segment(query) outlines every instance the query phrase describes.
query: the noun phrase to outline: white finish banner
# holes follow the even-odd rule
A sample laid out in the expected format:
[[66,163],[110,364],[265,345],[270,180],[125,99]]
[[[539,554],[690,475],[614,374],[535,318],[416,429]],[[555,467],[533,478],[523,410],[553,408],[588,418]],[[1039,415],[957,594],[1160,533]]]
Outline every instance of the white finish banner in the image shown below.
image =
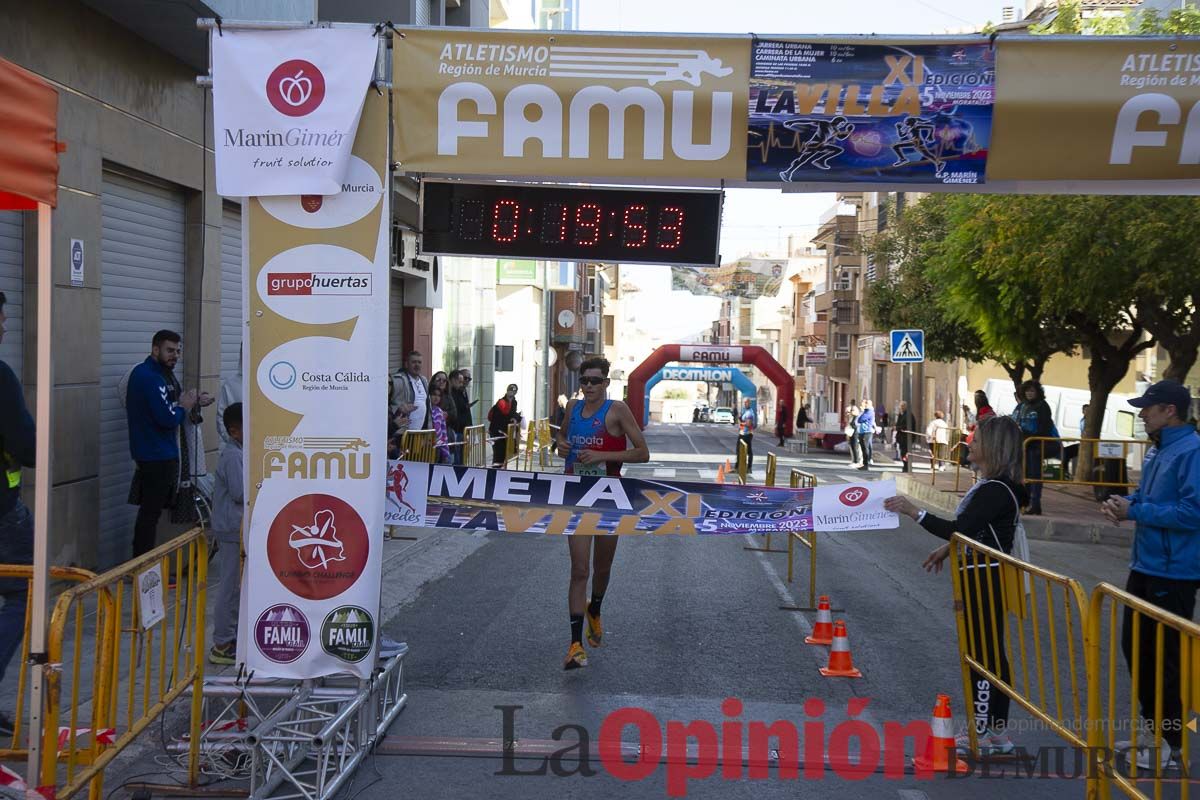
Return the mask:
[[257,675],[303,679],[346,672],[368,678],[374,666],[378,635],[386,460],[387,362],[388,311],[390,219],[387,186],[388,100],[369,91],[352,157],[364,190],[310,201],[303,197],[252,198],[245,204],[244,293],[248,333],[244,371],[249,412],[245,436],[246,514],[246,562],[239,628],[238,657]]
[[212,55],[216,187],[219,194],[236,197],[279,195],[330,195],[342,192],[364,98],[375,71],[379,39],[368,25],[361,28],[318,28],[295,30],[213,32]]

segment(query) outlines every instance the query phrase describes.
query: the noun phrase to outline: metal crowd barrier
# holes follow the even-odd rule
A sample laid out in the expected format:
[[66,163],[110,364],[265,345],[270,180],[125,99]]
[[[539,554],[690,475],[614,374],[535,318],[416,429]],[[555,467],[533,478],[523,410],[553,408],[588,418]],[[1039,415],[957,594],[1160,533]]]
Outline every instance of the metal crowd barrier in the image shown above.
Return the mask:
[[486,425],[481,424],[464,428],[464,440],[463,465],[469,467],[485,467],[489,465],[489,444],[487,434]]
[[402,459],[410,461],[430,463],[436,463],[436,432],[432,430],[409,430],[404,432],[401,442]]
[[[950,542],[950,563],[963,690],[968,703],[973,696],[971,671],[989,680],[993,691],[1001,691],[1074,746],[1087,747],[1083,722],[1084,698],[1094,682],[1089,674],[1082,686],[1085,623],[1088,619],[1086,595],[1078,580],[1038,567],[955,533]],[[968,724],[972,753],[979,753],[975,724]]]
[[[0,761],[24,760],[28,758],[28,748],[21,746],[29,675],[29,632],[31,621],[31,606],[26,602],[23,633],[18,655],[11,665],[18,670],[18,688],[12,720],[14,729],[6,747],[0,747]],[[29,565],[0,564],[0,580],[24,580],[27,585],[26,597],[33,594],[33,566]],[[86,569],[67,567],[50,567],[51,580],[69,582],[77,584],[91,580],[96,574]]]
[[[104,770],[115,757],[163,714],[169,705],[190,687],[193,691],[189,742],[197,743],[200,723],[199,707],[205,654],[208,547],[205,533],[197,527],[139,557],[71,587],[59,595],[50,618],[47,643],[48,669],[41,766],[41,786],[54,787],[56,800],[66,800],[88,785],[91,800],[101,797]],[[143,617],[142,598],[156,591],[161,596],[163,616],[154,622]],[[189,749],[189,779],[194,786],[198,777],[198,749]]]
[[[795,532],[788,532],[787,561],[787,583],[791,583],[793,579],[794,548],[797,541],[809,550],[808,609],[816,609],[817,545],[817,539],[815,531],[809,531],[805,533]],[[793,468],[790,471],[790,488],[816,488],[818,481],[814,474]]]
[[[1189,799],[1192,778],[1186,770],[1190,766],[1191,734],[1196,734],[1196,714],[1200,714],[1200,625],[1173,614],[1108,583],[1100,583],[1091,594],[1085,639],[1089,685],[1087,717],[1089,721],[1105,720],[1112,724],[1089,724],[1087,742],[1092,752],[1117,753],[1116,728],[1127,728],[1130,749],[1149,744],[1153,749],[1152,770],[1140,770],[1132,763],[1124,776],[1119,769],[1098,769],[1090,782],[1088,798],[1110,799],[1113,784],[1133,798],[1148,798],[1137,783],[1151,781],[1154,799],[1161,798],[1164,786],[1177,783],[1180,800]],[[1163,737],[1164,724],[1181,732],[1181,749],[1175,760],[1186,769],[1181,777],[1165,776],[1157,757],[1167,745]],[[1173,661],[1179,673],[1178,698],[1180,714],[1166,718],[1164,668]],[[1129,669],[1117,652],[1122,633],[1118,626],[1118,608],[1130,639]],[[1153,675],[1142,674],[1143,638],[1153,641]],[[1130,672],[1126,708],[1118,708],[1118,679]],[[1154,699],[1139,708],[1138,697],[1148,694]],[[1139,736],[1148,720],[1145,739]],[[1107,661],[1101,658],[1107,649]]]
[[[1034,477],[1027,475],[1028,459],[1022,459],[1023,480],[1028,483],[1055,484],[1066,484],[1104,488],[1131,489],[1137,486],[1138,481],[1130,479],[1128,466],[1130,456],[1137,456],[1134,462],[1140,464],[1150,443],[1146,441],[1069,437],[1033,437],[1025,438],[1025,448],[1036,447],[1038,451],[1038,463],[1041,467],[1040,476]],[[1077,473],[1084,447],[1090,448],[1092,455],[1092,476],[1068,475],[1066,452],[1072,447],[1076,447],[1075,464]]]
[[527,427],[525,461],[525,471],[533,471],[537,468],[549,468],[555,444],[549,419],[537,419],[530,422]]
[[747,443],[739,437],[737,441],[737,448],[735,472],[738,482],[742,485],[746,484],[748,476],[748,463],[749,459]]
[[[775,486],[777,467],[777,458],[775,454],[769,452],[766,457],[766,469],[764,485],[770,487]],[[765,535],[765,545],[761,547],[744,546],[744,550],[760,552],[773,552],[780,553],[785,551],[772,548],[772,533],[768,531]],[[738,477],[740,483],[744,485],[745,480],[740,471],[744,465],[743,460],[746,447],[745,443],[739,440],[738,449],[739,472]]]
[[501,468],[506,469],[519,457],[520,439],[520,423],[516,421],[511,421],[506,431],[505,454],[505,461]]

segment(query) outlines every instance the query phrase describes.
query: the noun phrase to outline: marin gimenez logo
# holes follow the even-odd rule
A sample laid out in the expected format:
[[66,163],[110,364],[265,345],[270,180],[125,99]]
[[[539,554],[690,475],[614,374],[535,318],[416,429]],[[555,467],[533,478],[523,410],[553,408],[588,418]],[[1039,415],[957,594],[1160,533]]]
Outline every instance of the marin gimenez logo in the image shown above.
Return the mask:
[[275,109],[286,116],[295,117],[308,115],[317,109],[324,99],[326,90],[325,79],[320,70],[311,62],[301,59],[293,59],[282,63],[273,70],[267,80],[266,89],[266,97]]
[[297,372],[293,364],[287,361],[279,361],[272,365],[268,372],[268,377],[270,382],[273,387],[279,390],[288,390],[294,386],[297,380]]

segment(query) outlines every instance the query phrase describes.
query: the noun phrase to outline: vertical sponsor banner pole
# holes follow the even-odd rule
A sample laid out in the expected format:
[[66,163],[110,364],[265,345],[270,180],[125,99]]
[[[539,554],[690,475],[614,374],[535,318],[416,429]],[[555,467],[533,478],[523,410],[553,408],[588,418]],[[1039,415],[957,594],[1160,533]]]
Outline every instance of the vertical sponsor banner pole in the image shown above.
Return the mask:
[[245,531],[246,563],[239,627],[239,658],[259,676],[305,678],[347,672],[366,678],[373,668],[379,609],[386,453],[388,233],[390,223],[387,162],[388,98],[368,91],[345,180],[340,194],[248,198],[243,293],[248,323],[245,370],[249,411],[245,438],[246,512]]

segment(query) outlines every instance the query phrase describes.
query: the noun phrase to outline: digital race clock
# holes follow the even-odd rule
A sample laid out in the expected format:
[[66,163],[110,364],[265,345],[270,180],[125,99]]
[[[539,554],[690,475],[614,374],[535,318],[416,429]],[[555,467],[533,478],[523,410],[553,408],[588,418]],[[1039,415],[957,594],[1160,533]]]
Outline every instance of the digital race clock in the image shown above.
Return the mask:
[[494,256],[534,259],[717,266],[722,194],[719,190],[670,190],[558,186],[552,187],[521,184],[475,184],[458,182],[422,181],[422,252],[435,255]]

